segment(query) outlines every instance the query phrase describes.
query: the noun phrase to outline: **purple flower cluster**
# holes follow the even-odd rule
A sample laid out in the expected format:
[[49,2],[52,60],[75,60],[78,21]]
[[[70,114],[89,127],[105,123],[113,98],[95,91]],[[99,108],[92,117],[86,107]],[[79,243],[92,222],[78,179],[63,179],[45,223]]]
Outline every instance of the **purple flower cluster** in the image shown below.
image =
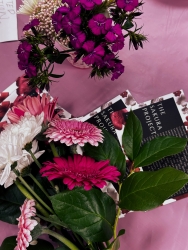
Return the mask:
[[[111,72],[112,76],[112,80],[116,79],[124,72],[124,67],[118,59],[114,53],[118,52],[120,50],[124,47],[124,38],[120,24],[113,24],[112,18],[106,17],[103,13],[99,13],[92,16],[92,10],[98,5],[102,4],[102,0],[61,0],[65,5],[57,9],[55,13],[52,16],[52,22],[54,26],[56,33],[62,34],[69,38],[71,45],[75,50],[77,55],[83,55],[83,60],[86,64],[91,65],[102,71]],[[131,0],[130,1],[131,7],[132,5]],[[85,19],[87,15],[88,19]]]
[[138,5],[138,0],[116,0],[117,6],[120,8],[125,10],[126,11],[133,11]]
[[[26,75],[30,78],[36,76],[37,74],[37,70],[36,66],[34,66],[30,61],[29,63],[30,54],[32,50],[32,46],[28,41],[24,40],[22,40],[17,50],[18,58],[19,59],[18,66],[20,70],[25,70]],[[30,23],[24,26],[23,31],[26,31],[39,24],[39,20],[37,19],[33,19]]]

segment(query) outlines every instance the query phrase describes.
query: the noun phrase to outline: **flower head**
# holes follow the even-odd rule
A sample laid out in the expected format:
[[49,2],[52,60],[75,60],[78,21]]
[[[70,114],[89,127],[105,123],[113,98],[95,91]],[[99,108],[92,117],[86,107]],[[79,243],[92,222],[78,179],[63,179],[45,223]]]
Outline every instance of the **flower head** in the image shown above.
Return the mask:
[[62,27],[67,34],[71,34],[72,33],[74,34],[80,31],[81,19],[79,15],[79,14],[74,11],[72,11],[67,14],[67,15],[63,17],[62,22]]
[[32,19],[34,20],[30,20],[32,21],[30,22],[23,27],[23,31],[27,31],[33,27],[36,26],[38,26],[40,22],[39,19]]
[[38,2],[38,0],[22,0],[23,4],[24,5],[20,5],[19,10],[18,9],[17,14],[22,14],[29,15],[33,14],[34,9]]
[[93,17],[93,18],[89,20],[88,25],[88,26],[91,30],[94,35],[97,35],[106,34],[107,32],[110,28],[112,23],[112,19],[108,18],[105,17],[105,15],[100,13],[101,14],[98,14],[94,16]]
[[30,45],[26,40],[25,42],[25,40],[21,42],[19,46],[17,51],[18,57],[20,61],[25,63],[27,64],[29,58],[30,52],[32,49],[31,43]]
[[138,0],[117,0],[117,6],[120,8],[124,9],[126,11],[133,11],[138,5]]
[[19,231],[16,239],[17,241],[17,246],[13,249],[16,250],[26,250],[32,240],[31,232],[35,227],[38,223],[37,220],[33,219],[34,216],[36,216],[35,201],[33,200],[28,200],[26,199],[24,203],[20,209],[21,211],[21,215],[18,219],[18,225]]
[[24,115],[17,124],[7,124],[4,130],[1,132],[0,137],[0,185],[4,185],[7,181],[10,175],[11,171],[11,165],[15,162],[17,162],[27,155],[27,153],[24,149],[24,148],[28,143],[32,142],[34,138],[37,134],[41,132],[42,126],[41,126],[43,119],[44,114],[42,113],[36,117],[31,115],[27,113],[24,114]]
[[119,77],[124,71],[124,67],[121,63],[117,63],[115,66],[115,67],[112,71],[113,74],[111,79],[112,81],[119,78]]
[[83,57],[83,61],[87,64],[89,65],[92,64],[96,63],[99,64],[102,62],[102,57],[104,56],[105,52],[104,48],[102,47],[104,46],[99,45],[96,47],[95,48],[95,43],[96,42],[88,40],[90,41],[86,41],[83,45],[82,48],[88,52],[88,54]]
[[25,112],[29,112],[30,114],[35,116],[41,114],[43,111],[44,113],[44,123],[51,120],[54,116],[54,112],[57,99],[50,101],[50,96],[45,93],[44,92],[42,96],[38,95],[37,97],[26,96],[21,102],[11,108],[7,115],[9,119],[12,123],[18,123],[21,117],[24,116]]
[[53,119],[50,123],[49,127],[45,133],[47,137],[51,139],[49,141],[55,140],[53,141],[61,141],[59,142],[64,143],[68,146],[75,144],[77,144],[80,146],[84,146],[85,143],[89,143],[94,146],[98,146],[98,142],[102,142],[103,141],[103,137],[101,133],[101,130],[99,129],[95,126],[87,122],[83,122],[75,120],[74,120]]
[[81,5],[82,3],[83,8],[85,8],[87,10],[92,10],[93,9],[95,5],[100,5],[102,2],[102,0],[80,0]]
[[45,162],[43,168],[41,168],[40,172],[42,176],[46,176],[49,180],[52,180],[58,178],[62,179],[63,183],[67,185],[70,190],[77,186],[84,186],[84,190],[90,190],[94,186],[99,188],[103,188],[106,184],[107,180],[115,182],[119,181],[118,180],[118,176],[120,176],[120,173],[115,166],[109,166],[109,160],[97,162],[92,158],[80,155],[76,155],[67,159],[60,157],[54,157],[54,163],[50,162]]

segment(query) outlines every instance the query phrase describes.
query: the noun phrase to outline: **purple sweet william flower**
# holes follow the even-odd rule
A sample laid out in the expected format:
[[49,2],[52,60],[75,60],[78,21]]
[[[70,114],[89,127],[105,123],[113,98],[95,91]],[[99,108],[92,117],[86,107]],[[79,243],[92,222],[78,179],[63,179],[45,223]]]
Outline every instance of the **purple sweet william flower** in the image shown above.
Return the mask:
[[100,5],[102,2],[102,0],[80,0],[80,2],[84,9],[88,10],[92,10],[93,9],[95,5]]
[[110,54],[106,54],[103,59],[100,65],[99,64],[100,68],[107,67],[108,69],[113,68],[115,67],[115,63],[114,58],[115,60],[115,55],[112,53],[108,53]]
[[94,16],[93,17],[93,18],[89,20],[88,25],[88,26],[91,30],[94,35],[97,35],[106,34],[108,30],[110,30],[112,23],[112,19],[108,18],[105,17],[104,14],[100,14],[102,13],[98,14]]
[[112,51],[115,52],[119,51],[120,50],[124,47],[124,39],[123,35],[119,35],[121,36],[118,36],[114,42],[114,44],[112,46]]
[[28,31],[30,29],[35,26],[38,26],[40,22],[39,19],[33,19],[32,21],[27,24],[23,27],[23,31]]
[[117,35],[120,36],[122,35],[122,30],[120,25],[118,24],[114,25],[116,26],[112,26],[105,36],[105,39],[109,42],[111,43],[115,42],[115,41],[117,37]]
[[118,7],[125,10],[126,11],[131,11],[135,9],[138,5],[138,0],[117,0],[116,2]]
[[29,58],[30,52],[32,49],[31,43],[30,45],[27,41],[22,41],[20,45],[18,47],[17,52],[19,60],[25,63],[26,65],[27,63]]
[[124,71],[124,66],[120,63],[118,63],[114,66],[116,67],[112,70],[112,74],[113,74],[111,79],[112,81],[119,78],[119,77]]
[[82,45],[86,39],[86,37],[85,33],[84,33],[81,31],[75,34],[71,34],[70,37],[70,41],[72,45],[75,49],[79,49],[83,46]]
[[80,31],[81,19],[79,15],[78,17],[78,14],[73,11],[72,11],[67,14],[67,15],[63,17],[62,23],[62,27],[67,34],[75,34],[79,32]]
[[[62,4],[63,3],[69,4],[68,5],[71,10],[77,5],[79,1],[77,0],[62,0]],[[60,8],[61,8],[61,7],[60,6]]]
[[36,76],[37,74],[37,70],[35,66],[33,64],[29,63],[27,66],[26,70],[25,71],[26,75],[30,78]]
[[62,26],[62,18],[63,20],[62,15],[59,11],[57,11],[51,16],[52,20],[52,23],[54,27],[56,33],[57,33],[61,30]]
[[104,56],[105,52],[104,48],[100,45],[95,48],[95,44],[94,42],[89,40],[90,41],[87,41],[83,44],[82,48],[86,50],[88,53],[88,55],[84,56],[82,60],[87,64],[90,65],[95,63],[100,64],[102,61],[102,57]]

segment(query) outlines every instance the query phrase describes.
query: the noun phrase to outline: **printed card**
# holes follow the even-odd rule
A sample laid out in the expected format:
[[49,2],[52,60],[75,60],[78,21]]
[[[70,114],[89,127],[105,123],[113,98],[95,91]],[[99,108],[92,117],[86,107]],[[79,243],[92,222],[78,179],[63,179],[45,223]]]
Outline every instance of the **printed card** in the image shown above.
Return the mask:
[[16,5],[16,0],[0,0],[0,42],[13,41],[18,40],[17,22]]

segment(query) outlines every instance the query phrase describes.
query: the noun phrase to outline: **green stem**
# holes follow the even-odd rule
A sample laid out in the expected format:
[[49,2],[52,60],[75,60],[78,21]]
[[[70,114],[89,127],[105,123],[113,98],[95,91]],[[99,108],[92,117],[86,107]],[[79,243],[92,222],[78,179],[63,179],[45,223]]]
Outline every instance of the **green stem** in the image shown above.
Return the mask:
[[[117,227],[119,216],[121,212],[121,210],[118,206],[118,209],[115,220],[114,227],[114,238],[115,240],[117,236],[117,232],[115,231],[117,231]],[[120,194],[122,183],[120,183],[119,186],[119,194]]]
[[54,142],[50,142],[50,146],[53,154],[55,158],[56,157],[59,157],[59,155],[56,149]]
[[18,188],[21,192],[26,198],[35,200],[35,205],[36,207],[41,213],[42,214],[46,217],[49,217],[49,213],[38,203],[35,199],[28,191],[20,182],[16,180],[15,183]]
[[54,212],[41,198],[36,194],[32,188],[30,188],[30,187],[26,182],[21,176],[18,176],[19,179],[22,183],[30,192],[46,209],[53,214],[54,214]]
[[73,244],[73,243],[63,236],[53,231],[46,228],[45,228],[43,229],[42,230],[42,234],[46,234],[50,235],[54,237],[63,243],[72,250],[79,250],[79,248]]
[[30,149],[28,151],[30,154],[32,158],[38,167],[41,168],[42,166],[33,153]]
[[46,196],[50,201],[50,198],[48,194],[43,187],[35,177],[30,173],[29,175],[30,177],[40,189]]

